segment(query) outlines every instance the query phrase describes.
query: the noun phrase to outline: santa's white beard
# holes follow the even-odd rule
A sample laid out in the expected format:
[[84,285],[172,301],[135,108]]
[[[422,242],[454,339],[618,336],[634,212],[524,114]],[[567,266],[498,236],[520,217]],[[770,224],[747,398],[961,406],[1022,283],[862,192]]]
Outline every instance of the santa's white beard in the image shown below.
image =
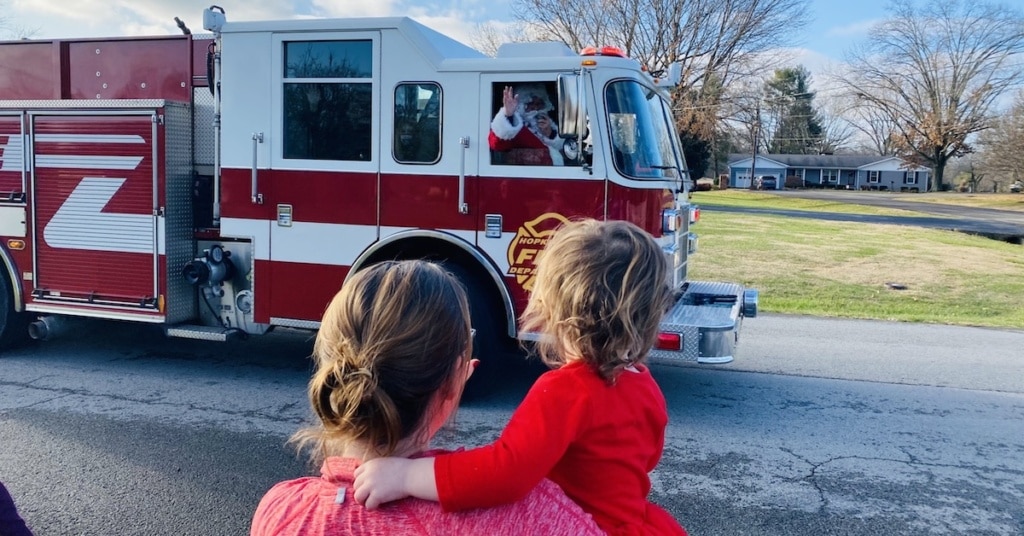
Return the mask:
[[538,129],[537,117],[541,112],[534,110],[532,111],[525,111],[522,113],[524,120],[524,125],[532,131],[532,132],[537,133]]

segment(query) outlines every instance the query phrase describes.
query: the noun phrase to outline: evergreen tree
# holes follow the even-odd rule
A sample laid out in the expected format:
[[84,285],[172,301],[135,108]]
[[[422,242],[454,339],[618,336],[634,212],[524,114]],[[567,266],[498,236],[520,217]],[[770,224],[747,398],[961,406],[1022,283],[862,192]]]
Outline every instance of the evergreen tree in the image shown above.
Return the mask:
[[809,88],[810,74],[802,65],[794,68],[777,69],[773,77],[765,82],[764,91],[768,125],[768,136],[767,143],[770,153],[785,154],[820,154],[822,150],[823,129],[818,114],[813,105],[814,94]]

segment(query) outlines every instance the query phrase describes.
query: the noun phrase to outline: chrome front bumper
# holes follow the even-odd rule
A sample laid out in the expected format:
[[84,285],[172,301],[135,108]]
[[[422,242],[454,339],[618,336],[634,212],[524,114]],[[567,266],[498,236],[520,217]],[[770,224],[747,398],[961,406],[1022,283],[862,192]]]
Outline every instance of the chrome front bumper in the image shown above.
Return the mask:
[[660,327],[661,332],[667,334],[679,334],[679,349],[655,347],[649,355],[653,363],[666,363],[695,362],[709,364],[719,364],[731,362],[738,342],[739,332],[744,316],[752,317],[757,315],[758,291],[732,283],[690,281],[685,292],[665,316]]

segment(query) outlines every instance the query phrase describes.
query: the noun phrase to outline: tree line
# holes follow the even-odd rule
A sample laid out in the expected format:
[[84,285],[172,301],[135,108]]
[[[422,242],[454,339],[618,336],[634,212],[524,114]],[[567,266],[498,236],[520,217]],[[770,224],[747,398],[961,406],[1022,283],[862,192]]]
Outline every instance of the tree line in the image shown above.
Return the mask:
[[1024,86],[1024,14],[1019,7],[985,0],[892,0],[887,18],[874,25],[863,42],[846,53],[844,70],[824,74],[817,81],[829,88],[830,99],[822,105],[812,87],[812,74],[802,65],[788,65],[780,52],[796,44],[810,21],[808,0],[579,0],[511,0],[515,21],[501,32],[492,26],[481,27],[474,44],[488,52],[505,40],[557,40],[578,51],[588,45],[615,45],[657,74],[678,63],[684,76],[672,92],[673,110],[689,168],[695,177],[723,172],[728,153],[747,152],[799,154],[864,153],[901,157],[910,165],[932,168],[933,189],[946,188],[945,171],[950,162],[969,163],[976,183],[978,175],[999,176],[1006,185],[1024,178],[1024,93],[1011,97]]

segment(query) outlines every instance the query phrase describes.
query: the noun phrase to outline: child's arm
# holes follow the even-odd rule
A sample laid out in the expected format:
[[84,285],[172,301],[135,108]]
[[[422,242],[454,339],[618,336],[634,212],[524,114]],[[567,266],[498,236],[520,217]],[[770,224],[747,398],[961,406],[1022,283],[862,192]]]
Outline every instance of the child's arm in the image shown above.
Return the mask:
[[577,437],[578,431],[590,417],[588,397],[577,383],[556,371],[541,376],[527,394],[512,416],[498,440],[491,444],[473,449],[438,455],[434,463],[435,488],[443,510],[452,511],[495,506],[519,500],[537,485],[558,464]]
[[438,501],[437,488],[434,473],[434,458],[418,458],[414,459],[387,457],[368,460],[355,469],[354,496],[357,502],[364,504],[366,508],[372,510],[385,503],[411,496],[420,499]]

